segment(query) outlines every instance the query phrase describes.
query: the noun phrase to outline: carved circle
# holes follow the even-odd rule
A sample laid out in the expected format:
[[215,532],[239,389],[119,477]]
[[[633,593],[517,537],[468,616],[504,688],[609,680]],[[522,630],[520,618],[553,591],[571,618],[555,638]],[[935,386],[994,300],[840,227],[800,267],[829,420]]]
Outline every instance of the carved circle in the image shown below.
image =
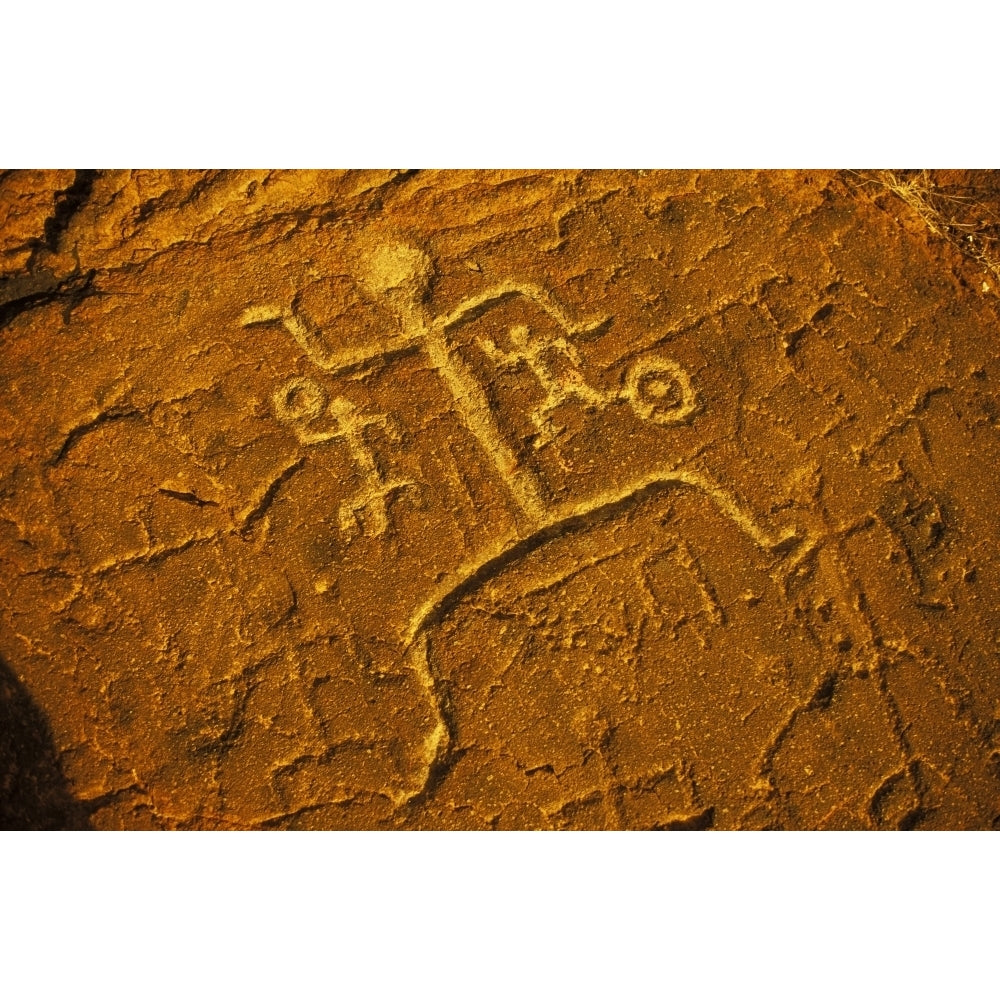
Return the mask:
[[286,422],[297,421],[311,421],[321,414],[327,402],[327,394],[315,381],[304,377],[297,377],[290,380],[274,393],[273,400],[275,413],[279,419]]
[[667,358],[647,357],[638,360],[629,367],[623,394],[639,417],[663,425],[684,423],[693,416],[698,408],[698,400],[687,373],[675,362]]

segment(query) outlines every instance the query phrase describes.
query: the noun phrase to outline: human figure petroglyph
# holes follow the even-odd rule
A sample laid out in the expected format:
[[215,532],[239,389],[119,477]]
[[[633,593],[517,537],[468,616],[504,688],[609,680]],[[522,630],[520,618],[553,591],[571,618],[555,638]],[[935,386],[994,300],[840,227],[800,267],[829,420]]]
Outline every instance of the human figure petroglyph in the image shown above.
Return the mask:
[[[440,579],[437,587],[413,613],[402,636],[404,656],[435,706],[438,722],[426,739],[426,774],[410,789],[399,791],[400,804],[419,794],[451,742],[444,719],[442,696],[430,659],[429,629],[446,615],[461,598],[523,556],[557,537],[587,528],[634,508],[662,489],[692,489],[704,494],[763,550],[782,562],[794,551],[786,573],[813,549],[794,527],[778,534],[767,529],[731,494],[702,472],[675,464],[639,476],[624,485],[580,500],[557,503],[545,494],[541,475],[527,465],[503,436],[485,390],[452,341],[455,331],[502,304],[521,299],[539,307],[563,332],[553,340],[536,341],[527,325],[514,325],[507,334],[513,350],[503,350],[491,341],[480,341],[484,351],[499,367],[526,365],[538,380],[547,396],[531,417],[539,430],[538,449],[550,443],[560,431],[550,423],[553,409],[575,399],[591,410],[626,401],[639,418],[665,426],[689,422],[700,410],[689,375],[674,360],[651,354],[631,362],[619,391],[595,389],[582,378],[579,355],[569,339],[602,329],[608,318],[574,322],[548,292],[536,285],[504,282],[464,300],[449,312],[433,316],[427,308],[435,268],[426,254],[413,246],[389,245],[377,249],[364,260],[358,276],[365,292],[396,315],[402,332],[386,343],[329,351],[317,332],[291,310],[271,305],[253,307],[243,313],[243,325],[280,321],[317,367],[331,375],[354,375],[420,349],[450,392],[457,414],[496,468],[515,504],[515,527]],[[275,401],[275,413],[311,423],[326,404],[309,385],[293,380]],[[315,432],[296,427],[303,443],[318,443],[341,435],[357,448],[366,425],[352,425],[351,431]],[[393,488],[377,465],[367,465],[373,490]],[[375,527],[385,531],[385,517],[374,517]],[[355,417],[345,410],[339,420]]]
[[[338,510],[341,531],[350,539],[364,530],[366,521],[375,537],[384,534],[388,527],[388,503],[396,492],[416,485],[413,481],[388,478],[368,436],[369,428],[378,427],[394,438],[395,428],[389,414],[361,414],[353,403],[343,397],[336,397],[327,404],[327,394],[323,388],[309,378],[293,378],[278,390],[273,397],[274,410],[279,419],[292,425],[299,441],[305,445],[316,445],[341,440],[345,442],[356,471],[361,479],[361,486],[355,496],[343,502]],[[318,431],[308,427],[325,413],[334,419],[334,430]]]
[[624,386],[620,392],[603,392],[589,385],[582,376],[580,356],[575,347],[563,337],[545,340],[538,338],[528,326],[518,323],[508,331],[513,350],[503,350],[489,337],[479,342],[484,352],[499,369],[529,368],[545,392],[545,400],[532,411],[531,418],[538,432],[533,446],[538,449],[553,441],[565,429],[552,424],[552,413],[573,398],[581,403],[587,411],[599,410],[618,400],[627,401],[640,418],[664,425],[685,423],[698,412],[698,400],[687,373],[674,360],[658,357],[640,358],[629,367]]
[[[545,496],[539,474],[529,468],[502,435],[484,389],[451,342],[454,331],[501,304],[521,298],[539,307],[561,328],[563,335],[547,342],[536,341],[527,325],[515,325],[509,334],[514,350],[504,352],[494,343],[483,342],[484,352],[503,365],[527,364],[545,388],[548,395],[536,414],[544,443],[556,430],[545,424],[552,408],[574,398],[597,409],[618,400],[627,401],[639,418],[667,426],[687,422],[699,413],[698,399],[687,373],[674,360],[656,355],[641,356],[628,367],[621,391],[603,392],[587,384],[580,373],[579,355],[569,338],[595,332],[607,324],[607,317],[575,322],[546,290],[534,285],[507,281],[462,301],[452,311],[432,317],[427,308],[435,268],[429,257],[415,246],[383,245],[365,257],[358,276],[363,290],[395,313],[402,332],[383,346],[367,345],[328,352],[319,334],[291,310],[275,305],[254,306],[243,313],[242,325],[280,321],[319,368],[333,375],[354,373],[416,349],[423,350],[449,390],[461,420],[475,436],[505,482],[516,505],[517,529],[446,576],[435,595],[416,613],[406,634],[411,639],[438,607],[497,562],[535,538],[542,539],[565,526],[620,509],[623,503],[635,502],[657,489],[670,487],[691,488],[703,492],[760,547],[781,556],[798,547],[800,558],[809,548],[794,528],[777,535],[762,527],[730,492],[722,488],[702,472],[673,465],[638,478],[624,486],[577,502],[554,504]],[[292,397],[276,403],[276,412],[299,413],[308,420],[318,404],[315,390],[295,381]],[[327,435],[301,431],[305,443],[327,440]],[[552,366],[554,356],[569,362],[560,373]]]
[[466,299],[452,312],[433,318],[427,314],[425,302],[430,290],[434,267],[424,253],[416,248],[398,245],[382,247],[368,257],[360,275],[361,285],[369,295],[385,303],[398,317],[403,333],[384,345],[366,345],[334,352],[327,351],[320,338],[293,310],[276,305],[253,306],[242,313],[242,326],[280,321],[318,367],[333,375],[353,373],[387,361],[394,356],[422,348],[448,388],[463,422],[479,441],[503,477],[519,509],[519,516],[527,528],[545,518],[546,503],[535,475],[522,464],[518,456],[502,436],[485,393],[471,371],[455,356],[448,334],[498,304],[521,296],[535,302],[570,335],[594,331],[606,321],[575,324],[548,293],[536,286],[505,282],[482,294]]
[[546,394],[543,402],[532,411],[531,418],[538,432],[534,445],[537,450],[553,440],[565,429],[554,425],[551,418],[554,411],[572,399],[580,401],[588,410],[600,409],[608,403],[607,395],[589,386],[580,372],[581,362],[576,348],[563,337],[547,340],[539,339],[527,325],[519,324],[511,327],[508,333],[513,350],[502,350],[492,339],[486,338],[481,341],[481,348],[499,369],[514,369],[526,365],[537,379]]
[[391,434],[393,428],[388,414],[359,414],[355,406],[347,399],[339,397],[331,401],[330,412],[336,419],[338,428],[332,436],[344,438],[362,479],[362,487],[355,496],[341,505],[339,513],[341,530],[349,537],[363,528],[359,514],[366,513],[370,519],[373,533],[377,536],[384,534],[388,526],[387,513],[388,502],[397,491],[416,486],[412,481],[387,477],[367,437],[368,428],[379,427]]

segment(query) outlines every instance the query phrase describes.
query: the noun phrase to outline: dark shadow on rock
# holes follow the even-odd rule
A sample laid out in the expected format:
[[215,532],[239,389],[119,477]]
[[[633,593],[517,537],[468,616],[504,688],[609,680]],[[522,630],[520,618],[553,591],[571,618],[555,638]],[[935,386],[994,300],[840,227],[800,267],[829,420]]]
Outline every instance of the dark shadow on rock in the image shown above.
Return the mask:
[[71,830],[90,829],[87,808],[73,797],[61,769],[47,720],[11,669],[0,658],[0,830]]

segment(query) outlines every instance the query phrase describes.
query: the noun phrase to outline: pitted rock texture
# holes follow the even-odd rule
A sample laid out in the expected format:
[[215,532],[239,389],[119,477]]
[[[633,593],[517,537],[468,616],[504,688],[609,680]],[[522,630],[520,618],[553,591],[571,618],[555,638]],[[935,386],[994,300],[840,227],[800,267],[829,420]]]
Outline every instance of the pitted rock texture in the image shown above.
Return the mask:
[[26,768],[0,738],[6,825],[186,828],[989,828],[1000,823],[1000,571],[996,511],[1000,488],[998,313],[994,278],[927,230],[906,204],[831,172],[169,172],[40,171],[0,173],[0,653],[20,691],[3,702],[40,741],[51,791],[29,821],[17,802]]

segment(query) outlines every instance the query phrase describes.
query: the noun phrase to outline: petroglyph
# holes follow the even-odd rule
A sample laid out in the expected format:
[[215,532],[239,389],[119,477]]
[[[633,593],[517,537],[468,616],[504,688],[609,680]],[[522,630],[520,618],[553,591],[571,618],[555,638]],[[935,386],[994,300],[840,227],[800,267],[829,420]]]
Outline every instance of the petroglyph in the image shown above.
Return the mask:
[[584,502],[559,506],[529,534],[511,533],[448,574],[436,590],[414,614],[405,636],[407,643],[411,643],[422,630],[437,622],[464,597],[519,559],[557,537],[593,526],[631,509],[657,493],[677,487],[692,488],[705,494],[764,551],[781,558],[792,552],[807,549],[807,536],[793,528],[775,536],[760,528],[754,519],[729,494],[698,473],[676,469],[662,473],[655,473],[634,481],[621,490],[612,490]]
[[362,370],[373,364],[383,363],[395,357],[404,355],[419,347],[419,343],[411,338],[397,338],[388,344],[373,348],[361,348],[353,350],[329,351],[325,346],[319,333],[291,309],[275,305],[263,305],[247,308],[240,317],[240,325],[244,327],[280,322],[312,361],[321,369],[336,375]]
[[[1,318],[0,655],[47,715],[67,780],[100,827],[548,828],[1000,827],[996,525],[1000,465],[996,298],[897,206],[867,202],[842,174],[628,172],[321,172],[306,173],[101,172],[59,241],[25,230],[28,264],[8,263],[14,297],[41,281],[56,293],[19,300]],[[0,176],[0,222],[27,190],[17,171]],[[91,275],[71,297],[73,273]]]
[[[435,270],[429,257],[416,247],[383,245],[365,259],[360,276],[361,287],[390,306],[400,320],[404,333],[396,346],[381,348],[367,346],[330,355],[321,345],[320,337],[290,311],[271,305],[247,309],[240,320],[244,325],[280,321],[321,369],[341,375],[364,363],[387,359],[399,350],[421,345],[451,394],[460,416],[497,469],[521,510],[523,526],[529,534],[620,501],[647,489],[650,483],[681,483],[704,491],[757,543],[768,549],[776,544],[769,533],[726,491],[695,472],[673,468],[642,478],[624,492],[554,509],[537,476],[504,439],[490,403],[476,377],[458,355],[449,334],[503,303],[520,298],[537,305],[561,327],[565,336],[542,341],[525,324],[515,324],[508,331],[513,350],[501,349],[489,338],[479,345],[499,368],[527,366],[545,390],[545,401],[530,415],[539,433],[534,446],[538,450],[553,441],[560,431],[551,422],[552,411],[574,399],[587,409],[598,410],[617,400],[627,400],[639,417],[664,426],[683,423],[697,415],[700,406],[688,374],[673,360],[654,355],[638,359],[629,366],[621,393],[602,392],[587,384],[580,371],[580,356],[568,338],[599,331],[609,320],[573,321],[547,291],[535,285],[505,282],[463,301],[449,313],[430,318],[425,307]],[[293,379],[276,398],[276,411],[309,419],[322,404],[315,388]],[[308,441],[326,440],[309,434]]]
[[[273,396],[275,414],[281,421],[292,424],[299,442],[309,446],[341,441],[346,444],[361,485],[356,495],[340,504],[339,515],[341,529],[348,539],[365,532],[366,526],[374,537],[384,534],[388,526],[388,505],[394,495],[408,488],[416,488],[417,484],[410,480],[388,477],[369,438],[369,428],[381,428],[390,439],[398,440],[394,422],[387,414],[363,414],[345,397],[335,397],[327,406],[327,395],[321,386],[307,378],[294,378],[285,383]],[[332,430],[310,430],[309,425],[315,423],[324,414],[335,422]]]
[[[556,502],[549,497],[540,476],[505,438],[484,387],[456,349],[453,333],[499,306],[520,299],[539,308],[562,330],[556,337],[542,337],[525,323],[513,323],[507,331],[508,346],[500,347],[492,337],[480,338],[479,347],[497,370],[528,370],[545,396],[529,415],[536,432],[532,450],[539,452],[555,443],[563,429],[553,422],[553,413],[574,402],[591,414],[625,401],[640,420],[668,427],[690,422],[699,412],[699,400],[687,372],[672,359],[655,354],[640,357],[628,365],[621,390],[603,391],[587,383],[573,338],[599,331],[609,320],[573,321],[549,293],[535,285],[505,282],[464,300],[448,313],[432,317],[427,310],[435,265],[422,250],[402,245],[382,245],[364,260],[358,279],[366,293],[390,308],[400,323],[403,335],[387,347],[366,346],[328,353],[319,334],[291,310],[272,305],[248,308],[240,319],[245,326],[279,321],[319,368],[332,375],[350,374],[365,366],[382,363],[420,346],[448,390],[460,419],[477,440],[518,506],[517,527],[449,571],[411,616],[402,638],[409,662],[434,703],[438,721],[428,744],[430,775],[450,745],[426,630],[439,621],[464,597],[521,558],[555,538],[581,531],[627,512],[660,491],[679,488],[702,492],[761,549],[775,557],[785,577],[812,548],[805,533],[793,527],[777,532],[764,528],[745,506],[702,471],[673,466],[641,475],[626,485],[579,500]],[[347,399],[337,397],[327,407],[325,390],[309,379],[294,378],[274,394],[274,410],[279,419],[292,425],[301,443],[311,445],[344,439],[362,480],[361,490],[339,508],[341,529],[349,536],[366,526],[376,538],[388,530],[387,504],[393,493],[413,483],[387,478],[365,436],[368,427],[387,426],[385,414],[361,416]],[[725,614],[687,548],[678,555],[697,581],[712,621],[722,623]],[[311,429],[325,414],[335,420],[334,430]],[[406,795],[419,795],[422,785]]]
[[[423,351],[450,394],[457,414],[482,448],[516,505],[516,527],[446,573],[430,595],[414,610],[401,637],[407,663],[427,693],[437,719],[426,741],[426,772],[411,788],[394,793],[399,804],[417,797],[446,758],[451,741],[427,630],[484,582],[551,540],[585,530],[634,509],[661,490],[690,489],[702,492],[758,546],[781,562],[793,549],[808,550],[803,533],[793,528],[778,533],[764,528],[742,503],[700,471],[673,466],[637,476],[632,482],[582,499],[556,502],[550,497],[540,475],[506,438],[483,385],[457,349],[456,332],[496,308],[520,300],[540,310],[560,331],[545,337],[526,323],[511,323],[502,347],[490,336],[477,338],[479,348],[496,370],[529,373],[543,394],[528,416],[535,429],[532,449],[537,454],[554,445],[564,429],[552,419],[561,408],[574,404],[590,415],[626,402],[639,419],[667,428],[688,422],[699,413],[699,400],[687,372],[673,360],[654,353],[631,361],[618,390],[602,390],[588,383],[574,339],[600,331],[609,322],[605,317],[575,322],[542,287],[506,281],[464,300],[449,312],[433,317],[427,308],[434,277],[434,262],[419,248],[384,244],[363,260],[358,279],[365,293],[394,312],[403,333],[387,345],[368,345],[332,352],[324,346],[322,335],[291,309],[269,304],[246,309],[240,319],[244,326],[280,322],[319,369],[332,376],[353,374],[418,349]],[[363,414],[343,396],[328,402],[328,393],[312,379],[297,377],[286,382],[272,397],[276,417],[292,427],[301,445],[311,446],[344,441],[361,482],[358,492],[339,506],[340,528],[349,539],[361,530],[379,538],[388,530],[388,503],[396,492],[414,484],[387,476],[367,436],[370,429],[390,427],[386,414]],[[678,555],[687,571],[693,573],[712,621],[722,623],[725,615],[694,557],[686,547]]]
[[678,365],[670,359],[652,356],[638,359],[628,369],[623,395],[640,417],[662,425],[682,424],[692,419],[699,411],[698,399],[687,373]]
[[273,403],[276,416],[283,422],[295,424],[300,441],[305,444],[319,443],[330,438],[320,435],[314,435],[304,429],[304,425],[314,420],[322,414],[327,404],[328,400],[325,390],[311,379],[305,378],[293,378],[273,394]]
[[540,340],[526,325],[518,324],[511,327],[509,334],[513,350],[502,350],[489,338],[480,341],[483,350],[499,369],[515,369],[526,364],[543,387],[546,395],[543,403],[532,410],[531,417],[538,433],[533,446],[538,449],[553,441],[564,429],[553,424],[551,418],[553,412],[571,399],[579,400],[588,410],[601,409],[609,401],[607,396],[586,384],[580,371],[580,359],[575,347],[562,337],[551,340]]

